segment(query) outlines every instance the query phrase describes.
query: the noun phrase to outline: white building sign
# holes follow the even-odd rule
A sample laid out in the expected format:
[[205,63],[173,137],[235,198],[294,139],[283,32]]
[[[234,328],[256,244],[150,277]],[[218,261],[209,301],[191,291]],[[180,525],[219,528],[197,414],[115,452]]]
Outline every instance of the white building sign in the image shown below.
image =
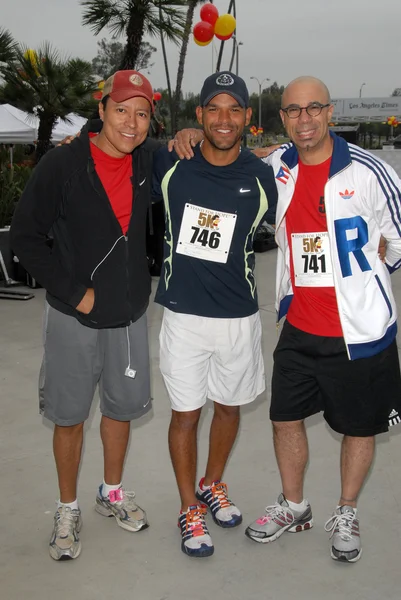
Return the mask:
[[335,108],[334,109],[332,120],[338,122],[352,121],[353,122],[382,122],[386,121],[388,117],[394,116],[401,119],[401,97],[396,96],[388,98],[357,98],[335,99],[331,101]]

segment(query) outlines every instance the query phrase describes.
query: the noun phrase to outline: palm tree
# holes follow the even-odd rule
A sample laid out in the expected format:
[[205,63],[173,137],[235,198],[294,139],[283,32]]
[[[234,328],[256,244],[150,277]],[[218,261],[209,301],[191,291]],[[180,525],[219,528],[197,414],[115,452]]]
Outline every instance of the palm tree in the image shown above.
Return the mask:
[[200,5],[208,1],[209,0],[188,0],[187,3],[188,7],[186,17],[184,30],[180,52],[177,74],[176,88],[174,96],[173,109],[171,117],[172,122],[171,123],[172,135],[175,135],[177,130],[179,109],[181,97],[182,84],[184,75],[184,70],[190,34],[191,34],[195,9]]
[[92,94],[98,86],[93,82],[91,64],[80,59],[62,59],[57,51],[46,42],[39,50],[35,51],[19,46],[15,50],[15,61],[0,69],[4,84],[0,89],[0,101],[8,102],[32,115],[38,116],[39,121],[36,160],[40,160],[49,148],[53,129],[58,118],[65,120],[68,114],[72,112],[88,117],[94,109],[94,102]]
[[[144,34],[159,38],[162,31],[166,39],[175,43],[179,43],[185,23],[181,9],[186,4],[186,0],[81,0],[80,4],[84,7],[83,18],[83,24],[89,26],[96,36],[105,28],[111,32],[114,38],[126,34],[126,45],[123,59],[119,69],[131,69],[135,66]],[[162,11],[163,18],[161,20],[159,10]]]
[[0,28],[0,62],[6,63],[11,62],[14,58],[17,44],[9,31],[3,28]]
[[[164,34],[161,28],[160,32],[160,36],[162,51],[163,58],[165,69],[167,85],[169,110],[170,114],[171,133],[173,133],[172,126],[173,104],[173,100],[171,84],[169,68],[167,55]],[[159,17],[161,24],[163,21],[162,1],[158,0],[159,2]]]

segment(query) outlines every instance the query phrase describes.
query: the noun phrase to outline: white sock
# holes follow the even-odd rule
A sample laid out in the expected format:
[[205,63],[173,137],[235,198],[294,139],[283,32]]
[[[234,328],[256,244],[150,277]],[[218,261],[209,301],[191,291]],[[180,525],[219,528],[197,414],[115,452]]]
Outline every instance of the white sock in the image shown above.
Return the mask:
[[107,498],[108,497],[110,492],[113,491],[120,489],[122,487],[122,483],[116,484],[106,484],[104,480],[103,479],[103,483],[101,491],[103,497]]
[[294,512],[301,513],[305,511],[307,507],[307,502],[304,498],[301,503],[295,503],[287,499],[287,503],[288,503],[290,509]]
[[63,503],[59,500],[58,499],[57,508],[64,507],[70,508],[72,510],[76,510],[79,508],[77,499],[70,503]]

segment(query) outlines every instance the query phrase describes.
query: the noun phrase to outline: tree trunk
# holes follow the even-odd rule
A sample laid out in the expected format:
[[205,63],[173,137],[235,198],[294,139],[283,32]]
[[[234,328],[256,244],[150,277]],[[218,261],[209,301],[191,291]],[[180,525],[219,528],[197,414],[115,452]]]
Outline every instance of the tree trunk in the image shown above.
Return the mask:
[[[171,86],[168,63],[167,55],[165,45],[164,36],[162,28],[160,30],[160,36],[162,51],[164,62],[167,84],[168,95],[168,99],[170,114],[170,124],[172,136],[176,133],[173,130],[173,102]],[[159,18],[161,24],[163,20],[163,14],[161,2],[159,2]]]
[[57,116],[52,113],[41,113],[39,117],[38,139],[36,148],[35,159],[37,164],[50,148],[51,144],[51,138],[53,129],[55,124],[57,120]]
[[193,20],[195,8],[198,4],[198,0],[190,0],[186,16],[186,21],[179,58],[176,87],[173,103],[173,108],[171,120],[172,135],[174,136],[177,130],[178,125],[179,105],[180,107],[182,85],[184,74],[184,70],[188,46]]
[[124,54],[118,70],[130,70],[135,68],[144,32],[144,18],[138,18],[137,14],[133,12],[128,24],[126,34],[127,38],[127,42],[124,50]]

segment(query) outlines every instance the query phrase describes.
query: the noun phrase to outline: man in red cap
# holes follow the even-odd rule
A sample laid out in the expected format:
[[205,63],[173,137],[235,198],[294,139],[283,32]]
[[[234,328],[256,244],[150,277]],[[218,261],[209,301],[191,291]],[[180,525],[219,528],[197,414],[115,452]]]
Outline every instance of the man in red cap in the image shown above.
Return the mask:
[[[146,315],[150,291],[150,280],[146,250],[146,223],[151,203],[152,154],[156,148],[147,138],[153,106],[153,90],[149,81],[137,71],[117,71],[104,85],[99,111],[103,126],[99,134],[90,133],[90,126],[69,144],[47,154],[36,168],[26,187],[16,210],[11,230],[12,248],[26,269],[47,290],[44,327],[44,355],[40,377],[40,412],[54,424],[54,449],[60,492],[49,549],[54,560],[75,559],[81,552],[80,530],[82,523],[77,497],[77,479],[81,456],[84,423],[88,417],[95,390],[99,383],[101,418],[100,430],[104,454],[104,477],[96,497],[96,509],[102,516],[114,516],[119,526],[133,533],[148,526],[145,512],[133,501],[134,493],[125,491],[122,485],[123,466],[129,439],[130,421],[147,413],[151,407],[148,342]],[[50,230],[53,238],[52,248],[47,244]]]

